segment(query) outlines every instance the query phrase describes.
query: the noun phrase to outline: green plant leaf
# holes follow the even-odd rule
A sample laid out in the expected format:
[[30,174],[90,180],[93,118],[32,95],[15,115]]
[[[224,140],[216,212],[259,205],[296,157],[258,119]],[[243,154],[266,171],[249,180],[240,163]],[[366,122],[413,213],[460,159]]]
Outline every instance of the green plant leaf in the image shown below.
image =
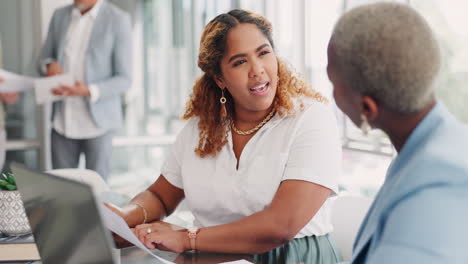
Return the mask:
[[13,191],[17,189],[15,185],[12,185],[10,184],[6,186],[7,189],[11,191]]
[[10,184],[8,183],[10,182],[8,182],[4,180],[0,179],[0,187],[5,187]]
[[17,185],[16,184],[15,180],[12,174],[9,174],[8,177],[8,182],[13,185]]
[[12,190],[17,190],[16,183],[15,179],[14,178],[13,173],[9,172],[10,173],[2,173],[0,179],[0,189],[5,190],[9,190],[14,191]]

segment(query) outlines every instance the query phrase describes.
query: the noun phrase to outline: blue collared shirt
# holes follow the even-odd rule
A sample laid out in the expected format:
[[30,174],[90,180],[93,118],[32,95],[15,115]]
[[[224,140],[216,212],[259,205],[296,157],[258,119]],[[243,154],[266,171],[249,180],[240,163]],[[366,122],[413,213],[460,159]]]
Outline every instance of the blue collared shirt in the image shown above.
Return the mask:
[[438,102],[412,132],[399,154],[390,166],[384,183],[362,224],[354,245],[352,263],[419,263],[429,264],[434,263],[468,263],[468,127],[457,121],[447,110],[444,105]]

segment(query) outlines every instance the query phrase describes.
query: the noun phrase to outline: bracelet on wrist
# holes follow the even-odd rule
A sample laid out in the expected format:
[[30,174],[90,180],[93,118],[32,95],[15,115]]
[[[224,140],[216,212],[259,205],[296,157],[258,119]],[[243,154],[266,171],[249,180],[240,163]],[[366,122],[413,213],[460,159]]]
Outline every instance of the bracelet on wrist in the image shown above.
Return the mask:
[[144,215],[143,223],[141,224],[145,224],[146,223],[148,219],[147,217],[148,215],[146,209],[140,204],[136,202],[132,202],[131,204],[133,204],[141,208],[143,212],[143,217]]

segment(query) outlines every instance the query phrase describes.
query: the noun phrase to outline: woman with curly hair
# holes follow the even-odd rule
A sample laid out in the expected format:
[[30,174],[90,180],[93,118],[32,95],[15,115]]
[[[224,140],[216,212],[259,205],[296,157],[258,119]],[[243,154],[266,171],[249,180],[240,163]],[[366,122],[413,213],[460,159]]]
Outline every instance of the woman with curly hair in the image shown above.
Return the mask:
[[[271,24],[262,16],[243,10],[234,10],[216,17],[207,25],[201,38],[198,65],[204,73],[196,82],[183,118],[189,121],[178,136],[164,163],[160,177],[145,191],[136,196],[126,207],[114,210],[121,215],[139,238],[147,247],[180,252],[191,250],[214,252],[256,254],[255,259],[277,262],[336,263],[338,258],[328,235],[331,231],[329,198],[337,193],[337,180],[340,169],[341,151],[336,123],[332,108],[323,96],[311,89],[278,58],[274,49]],[[176,232],[157,221],[172,213],[184,197],[195,218],[196,227]]]

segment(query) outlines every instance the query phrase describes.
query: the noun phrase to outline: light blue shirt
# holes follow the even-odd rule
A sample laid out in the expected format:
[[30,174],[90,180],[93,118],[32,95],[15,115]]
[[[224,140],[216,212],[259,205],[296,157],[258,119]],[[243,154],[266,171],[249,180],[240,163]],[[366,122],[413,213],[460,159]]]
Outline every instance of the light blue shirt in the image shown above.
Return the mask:
[[441,103],[438,103],[417,126],[413,131],[399,154],[390,166],[384,183],[361,226],[354,245],[352,263],[377,263],[382,264],[393,263],[422,263],[426,264],[437,263],[464,264],[468,263],[468,127],[463,125],[454,118]]

